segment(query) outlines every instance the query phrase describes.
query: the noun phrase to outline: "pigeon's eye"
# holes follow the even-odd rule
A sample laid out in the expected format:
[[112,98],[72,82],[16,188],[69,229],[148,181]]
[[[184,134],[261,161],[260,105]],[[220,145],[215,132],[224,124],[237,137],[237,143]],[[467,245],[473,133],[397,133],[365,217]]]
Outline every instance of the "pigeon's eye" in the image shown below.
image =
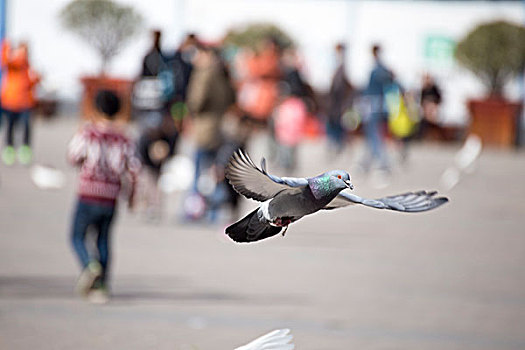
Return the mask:
[[343,177],[341,175],[337,175],[337,178],[340,179]]

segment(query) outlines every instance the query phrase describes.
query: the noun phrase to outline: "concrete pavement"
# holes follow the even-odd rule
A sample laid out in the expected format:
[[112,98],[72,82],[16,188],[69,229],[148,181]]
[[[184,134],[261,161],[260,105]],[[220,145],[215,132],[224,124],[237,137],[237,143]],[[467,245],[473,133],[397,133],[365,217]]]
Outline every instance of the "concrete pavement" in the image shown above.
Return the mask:
[[[483,152],[474,173],[466,176],[449,194],[451,203],[435,211],[416,215],[396,213],[356,207],[316,214],[291,226],[284,238],[278,237],[253,245],[235,245],[223,236],[223,226],[177,224],[175,209],[169,207],[163,222],[153,225],[121,208],[114,231],[113,300],[103,307],[87,304],[72,293],[78,269],[68,243],[68,230],[74,196],[74,171],[65,164],[65,146],[76,127],[76,121],[59,119],[47,123],[37,122],[35,129],[35,162],[56,166],[66,173],[66,188],[53,191],[38,190],[30,180],[28,168],[0,166],[0,349],[231,349],[273,329],[286,327],[292,329],[298,349],[525,349],[525,200],[525,153],[489,150]],[[351,177],[359,195],[373,197],[413,190],[438,188],[439,178],[459,147],[424,144],[413,146],[409,167],[395,170],[391,185],[383,190],[374,188],[370,179],[358,174]],[[310,142],[300,150],[300,174],[313,175],[330,168],[352,169],[360,145],[358,141],[338,157],[327,157],[322,142]],[[256,144],[251,152],[256,160],[263,152]],[[177,202],[177,196],[171,196],[168,204]],[[245,208],[255,204],[246,201]]]

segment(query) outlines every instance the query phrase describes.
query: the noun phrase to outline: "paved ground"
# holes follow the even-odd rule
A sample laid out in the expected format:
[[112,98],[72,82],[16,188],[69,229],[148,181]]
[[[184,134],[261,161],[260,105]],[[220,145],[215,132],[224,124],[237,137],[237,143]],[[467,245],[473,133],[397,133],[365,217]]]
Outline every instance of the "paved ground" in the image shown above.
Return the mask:
[[[476,172],[466,176],[458,186],[447,193],[452,202],[439,210],[417,215],[406,215],[356,207],[311,216],[294,225],[284,238],[279,237],[255,245],[239,246],[227,241],[221,233],[223,227],[178,225],[172,209],[162,223],[153,226],[122,209],[115,229],[114,298],[110,304],[101,307],[87,304],[72,293],[78,268],[68,245],[68,229],[74,194],[74,173],[64,162],[65,145],[76,124],[62,119],[46,124],[38,123],[36,131],[37,161],[58,167],[67,173],[67,185],[63,190],[40,191],[31,183],[27,169],[19,166],[0,169],[0,349],[230,349],[275,328],[290,327],[298,349],[525,349],[525,201],[525,153],[486,150],[480,158]],[[451,162],[457,146],[419,145],[413,148],[411,165],[403,171],[397,170],[390,186],[382,190],[374,189],[370,179],[355,175],[353,179],[358,194],[371,197],[412,189],[437,189],[440,174]],[[302,173],[312,175],[326,168],[350,168],[358,145],[348,149],[342,157],[327,157],[322,143],[311,143],[301,150]]]

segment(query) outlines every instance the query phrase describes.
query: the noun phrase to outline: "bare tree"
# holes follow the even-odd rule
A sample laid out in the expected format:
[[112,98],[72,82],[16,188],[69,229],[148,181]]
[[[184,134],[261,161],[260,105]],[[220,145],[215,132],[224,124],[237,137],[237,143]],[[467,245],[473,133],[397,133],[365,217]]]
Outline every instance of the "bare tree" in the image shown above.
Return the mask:
[[104,75],[113,57],[117,55],[121,50],[138,31],[142,24],[142,17],[132,7],[119,4],[111,0],[74,0],[62,9],[60,16],[61,21],[64,27],[72,31],[94,48],[100,54],[101,62],[100,73]]

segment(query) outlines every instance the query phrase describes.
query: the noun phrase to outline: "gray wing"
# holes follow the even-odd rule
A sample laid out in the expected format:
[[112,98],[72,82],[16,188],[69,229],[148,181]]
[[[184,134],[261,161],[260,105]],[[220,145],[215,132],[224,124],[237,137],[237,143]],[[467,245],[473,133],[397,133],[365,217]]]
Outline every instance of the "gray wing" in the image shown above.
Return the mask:
[[295,178],[285,177],[281,178],[270,174],[266,171],[266,163],[264,157],[261,162],[261,170],[256,166],[247,153],[239,149],[232,156],[225,170],[225,176],[236,191],[245,197],[260,201],[265,201],[274,197],[280,192],[284,190],[295,188],[307,185],[308,183],[306,178]]
[[404,212],[419,212],[431,210],[449,201],[447,197],[434,197],[438,193],[436,192],[417,191],[419,192],[411,192],[372,200],[363,198],[347,192],[340,192],[337,197],[324,207],[323,209],[333,209],[355,204],[360,204],[379,209],[386,209]]

